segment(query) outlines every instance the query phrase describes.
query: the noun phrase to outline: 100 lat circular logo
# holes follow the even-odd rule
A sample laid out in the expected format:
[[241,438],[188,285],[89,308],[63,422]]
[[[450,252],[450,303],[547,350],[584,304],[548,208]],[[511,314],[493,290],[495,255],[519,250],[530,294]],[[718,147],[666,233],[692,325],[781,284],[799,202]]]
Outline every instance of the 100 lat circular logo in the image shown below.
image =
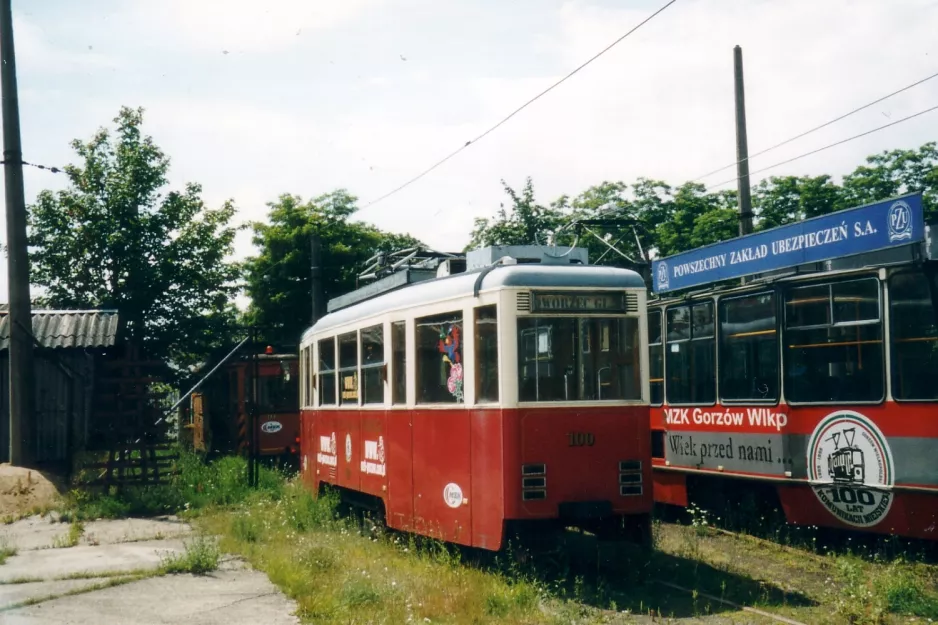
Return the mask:
[[845,523],[859,527],[870,527],[879,523],[889,511],[893,498],[891,488],[894,483],[893,459],[886,439],[876,425],[860,413],[849,411],[837,411],[822,419],[809,439],[807,449],[808,478],[818,499],[832,514]]

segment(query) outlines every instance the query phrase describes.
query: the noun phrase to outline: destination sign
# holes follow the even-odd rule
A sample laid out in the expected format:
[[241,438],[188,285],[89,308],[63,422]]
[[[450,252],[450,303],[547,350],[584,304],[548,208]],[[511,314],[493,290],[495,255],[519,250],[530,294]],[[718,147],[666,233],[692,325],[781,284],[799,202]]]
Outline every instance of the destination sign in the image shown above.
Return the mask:
[[582,292],[534,292],[532,299],[532,311],[546,313],[611,313],[622,314],[626,312],[626,299],[624,293],[618,293],[602,292],[598,293]]
[[924,241],[924,222],[921,192],[906,196],[849,209],[756,233],[653,261],[653,291],[659,293],[678,290],[724,280],[895,247]]

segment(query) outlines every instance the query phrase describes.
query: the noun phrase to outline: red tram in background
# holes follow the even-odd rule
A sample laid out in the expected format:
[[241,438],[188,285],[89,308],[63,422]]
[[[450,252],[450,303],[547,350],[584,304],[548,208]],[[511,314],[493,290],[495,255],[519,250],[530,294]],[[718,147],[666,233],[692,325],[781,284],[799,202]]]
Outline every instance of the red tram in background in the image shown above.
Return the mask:
[[561,258],[544,254],[539,247],[480,249],[467,255],[468,271],[446,276],[456,265],[444,260],[436,270],[403,269],[332,303],[329,313],[303,334],[300,353],[302,480],[315,492],[331,484],[347,502],[377,511],[390,527],[490,550],[502,548],[508,531],[528,532],[546,527],[583,526],[601,533],[647,540],[650,532],[651,490],[645,283],[634,271],[586,265],[586,249],[567,249]]
[[[772,229],[657,261],[652,268],[656,293],[683,292],[649,303],[650,379],[655,500],[685,506],[715,493],[757,493],[777,499],[789,522],[938,540],[938,247],[931,230],[924,225],[921,196],[915,194]],[[755,274],[759,276],[741,286],[726,286],[727,279]]]
[[256,427],[257,453],[260,458],[272,459],[288,465],[297,466],[299,455],[299,363],[297,353],[277,353],[270,346],[261,354],[240,356],[229,362],[192,397],[190,425],[186,426],[194,448],[214,453],[250,453],[250,433],[253,398],[256,392]]

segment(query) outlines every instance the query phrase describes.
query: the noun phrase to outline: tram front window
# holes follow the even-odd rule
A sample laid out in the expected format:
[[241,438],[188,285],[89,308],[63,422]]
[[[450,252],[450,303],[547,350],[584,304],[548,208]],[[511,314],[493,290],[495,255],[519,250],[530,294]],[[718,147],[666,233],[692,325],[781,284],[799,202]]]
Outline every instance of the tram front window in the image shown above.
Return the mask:
[[637,318],[526,317],[518,320],[519,402],[626,400],[641,400],[640,348]]
[[[938,397],[938,386],[934,383],[938,376],[938,310],[932,297],[932,288],[938,290],[938,284],[929,285],[927,277],[918,271],[893,275],[889,282],[891,330],[892,393],[895,399],[902,401],[935,401]],[[934,275],[931,280],[938,282]]]

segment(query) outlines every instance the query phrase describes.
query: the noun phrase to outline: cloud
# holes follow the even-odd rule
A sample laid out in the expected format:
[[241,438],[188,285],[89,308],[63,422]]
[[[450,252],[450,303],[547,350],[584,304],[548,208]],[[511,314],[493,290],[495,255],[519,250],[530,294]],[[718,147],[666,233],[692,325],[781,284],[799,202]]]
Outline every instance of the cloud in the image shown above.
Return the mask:
[[158,3],[136,3],[135,9],[139,18],[145,21],[157,20],[160,27],[180,33],[190,46],[217,51],[278,51],[293,45],[304,32],[309,36],[314,36],[314,31],[334,28],[381,4],[384,0],[268,0],[261,2],[250,0],[162,0]]

